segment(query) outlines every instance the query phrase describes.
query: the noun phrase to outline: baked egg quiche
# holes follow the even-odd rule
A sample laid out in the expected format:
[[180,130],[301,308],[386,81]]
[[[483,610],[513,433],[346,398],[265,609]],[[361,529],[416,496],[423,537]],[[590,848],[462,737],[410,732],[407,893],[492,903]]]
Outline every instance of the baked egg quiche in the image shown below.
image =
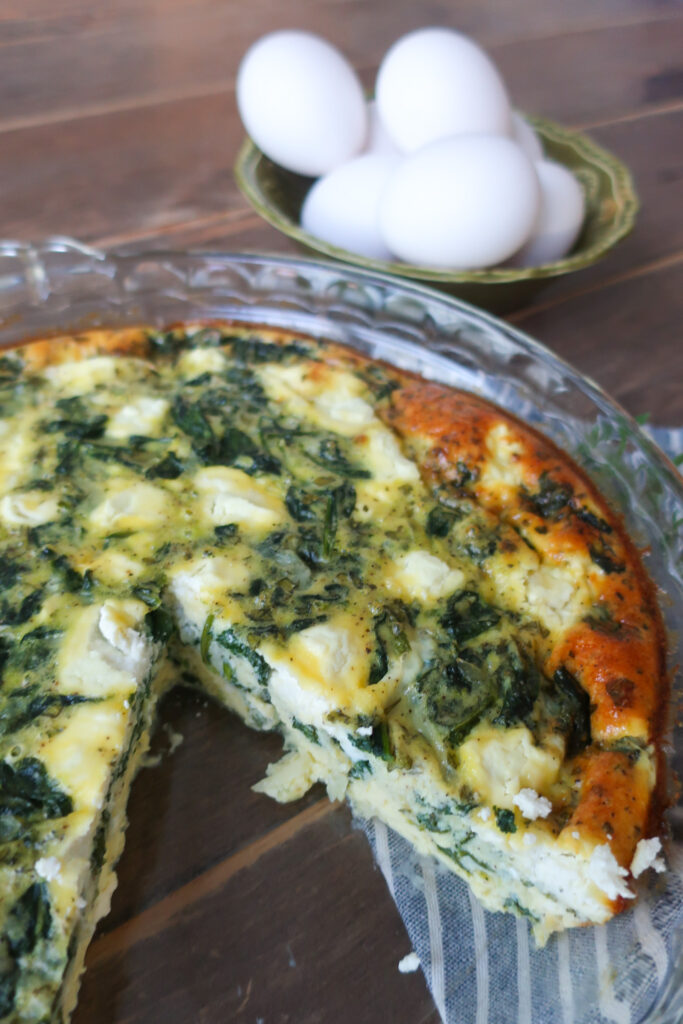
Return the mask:
[[193,681],[256,729],[281,731],[286,753],[257,788],[280,801],[296,799],[317,781],[364,816],[376,815],[465,879],[486,907],[529,917],[539,943],[556,930],[606,921],[634,898],[632,879],[648,866],[662,867],[657,836],[664,778],[660,738],[667,693],[663,629],[652,586],[618,518],[569,458],[532,429],[485,401],[379,363],[342,346],[271,330],[219,324],[100,331],[36,341],[5,353],[0,366],[0,1021],[66,1022],[75,1003],[85,950],[97,921],[108,909],[124,835],[126,795],[147,746],[158,696],[180,679]]

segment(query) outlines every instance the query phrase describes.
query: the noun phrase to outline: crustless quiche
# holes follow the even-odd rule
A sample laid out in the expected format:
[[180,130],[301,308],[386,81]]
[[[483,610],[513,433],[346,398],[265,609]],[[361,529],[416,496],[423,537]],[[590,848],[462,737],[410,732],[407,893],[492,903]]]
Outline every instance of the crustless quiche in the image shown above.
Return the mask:
[[662,776],[658,739],[666,694],[663,631],[651,585],[619,521],[568,458],[541,436],[485,401],[377,363],[343,347],[266,330],[216,324],[157,330],[127,329],[37,341],[5,354],[0,363],[0,1020],[20,1022],[65,1022],[74,1006],[85,949],[97,920],[108,908],[123,838],[127,793],[146,748],[158,695],[179,680],[192,680],[255,728],[281,731],[286,753],[258,788],[279,800],[295,799],[318,780],[364,815],[376,815],[466,879],[486,907],[528,916],[540,942],[552,931],[606,920],[633,899],[632,876],[659,860],[657,832]]

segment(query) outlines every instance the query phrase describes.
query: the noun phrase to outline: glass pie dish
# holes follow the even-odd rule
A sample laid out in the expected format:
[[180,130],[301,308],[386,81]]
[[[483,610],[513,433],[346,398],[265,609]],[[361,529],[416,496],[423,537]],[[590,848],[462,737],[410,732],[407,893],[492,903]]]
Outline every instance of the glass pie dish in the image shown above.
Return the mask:
[[[160,326],[177,321],[216,318],[279,327],[352,345],[368,354],[442,382],[476,392],[536,426],[568,452],[585,469],[623,517],[634,541],[646,552],[647,570],[660,588],[662,609],[670,634],[670,666],[683,663],[683,642],[676,632],[683,608],[683,483],[675,468],[623,410],[594,385],[535,341],[490,316],[457,301],[391,278],[303,260],[213,253],[153,253],[122,256],[104,254],[67,239],[53,239],[39,246],[0,242],[0,346],[59,331],[143,323]],[[674,885],[682,873],[683,808],[680,804],[670,810],[672,882],[651,882],[647,892],[651,931],[638,931],[641,950],[629,949],[630,984],[622,991],[616,978],[611,995],[594,1013],[591,985],[575,985],[574,1024],[610,1020],[674,1024],[683,1014],[683,897]],[[673,768],[683,769],[683,731],[673,727]],[[556,1018],[535,999],[533,1020],[546,1024]],[[674,684],[675,701],[681,697],[680,677]],[[609,950],[622,949],[610,932]],[[488,959],[498,959],[493,936]],[[457,921],[449,920],[443,928],[457,929]]]

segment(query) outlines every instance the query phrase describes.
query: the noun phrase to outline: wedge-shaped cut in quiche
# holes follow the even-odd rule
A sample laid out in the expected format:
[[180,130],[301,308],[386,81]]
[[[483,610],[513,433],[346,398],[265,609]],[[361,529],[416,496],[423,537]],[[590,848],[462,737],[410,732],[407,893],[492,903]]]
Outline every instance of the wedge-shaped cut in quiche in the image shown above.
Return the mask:
[[16,1022],[64,1022],[74,1006],[84,953],[98,918],[107,912],[122,844],[127,790],[145,751],[159,693],[187,675],[252,726],[282,732],[286,752],[258,788],[279,800],[295,799],[318,780],[364,815],[377,815],[467,880],[486,907],[530,917],[540,942],[552,931],[606,920],[634,897],[631,877],[657,858],[663,769],[658,741],[666,698],[663,631],[652,588],[619,521],[571,461],[543,437],[484,401],[417,378],[333,344],[218,323],[159,331],[131,329],[38,341],[8,353],[0,361],[0,666],[0,1020]]

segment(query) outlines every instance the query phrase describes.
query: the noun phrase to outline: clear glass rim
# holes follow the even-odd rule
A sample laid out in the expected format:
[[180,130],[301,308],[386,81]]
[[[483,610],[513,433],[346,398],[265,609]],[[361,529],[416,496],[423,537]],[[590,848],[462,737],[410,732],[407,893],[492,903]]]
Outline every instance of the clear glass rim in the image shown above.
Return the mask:
[[[363,289],[375,289],[384,304],[392,297],[411,300],[432,317],[452,317],[455,333],[465,324],[491,332],[508,340],[517,350],[566,379],[585,396],[596,411],[627,426],[629,438],[648,463],[655,467],[666,484],[667,495],[683,513],[683,479],[671,461],[645,433],[634,419],[597,384],[526,333],[463,301],[434,291],[430,287],[381,273],[368,271],[318,259],[247,253],[229,253],[218,250],[186,251],[170,249],[148,249],[132,252],[107,253],[65,237],[55,237],[36,245],[8,240],[0,242],[0,334],[4,328],[2,296],[17,296],[17,308],[36,309],[49,300],[52,285],[60,274],[73,277],[73,296],[79,296],[79,276],[90,269],[111,280],[111,292],[103,291],[101,300],[111,317],[103,316],[103,322],[114,323],[118,301],[122,305],[137,294],[155,294],[153,274],[148,292],[117,291],[120,276],[132,275],[144,265],[179,269],[213,264],[254,270],[275,269],[290,279],[297,273],[317,286],[302,297],[312,301],[321,296],[320,281],[349,283]],[[671,970],[656,999],[659,1009],[650,1011],[646,1019],[674,1024],[676,1010],[683,995],[683,965],[672,956]],[[45,259],[53,254],[71,255],[82,262],[78,267],[51,268]],[[22,292],[17,283],[19,278],[3,266],[2,260],[19,262],[28,288]],[[682,514],[678,522],[677,544],[683,549],[683,518]],[[255,323],[264,323],[255,304],[253,318],[234,316]],[[683,583],[680,570],[676,570],[677,593],[683,594]],[[424,342],[432,356],[440,355],[437,347],[429,348],[429,340]],[[68,317],[69,303],[59,310]],[[99,293],[93,293],[92,303],[97,305]],[[405,346],[417,349],[416,343],[405,341]],[[337,306],[344,303],[344,297],[336,297]],[[677,606],[678,622],[683,608]],[[212,292],[210,282],[205,293]],[[267,304],[266,288],[262,294]]]

